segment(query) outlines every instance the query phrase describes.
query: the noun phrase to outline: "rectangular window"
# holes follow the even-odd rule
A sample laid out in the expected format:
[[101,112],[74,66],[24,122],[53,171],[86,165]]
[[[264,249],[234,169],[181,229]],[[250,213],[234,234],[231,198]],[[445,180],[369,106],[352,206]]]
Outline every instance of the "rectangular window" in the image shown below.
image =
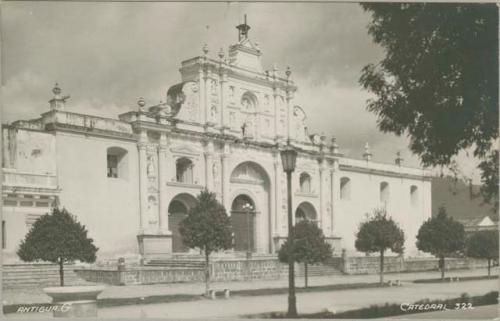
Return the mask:
[[5,249],[6,247],[6,224],[5,220],[2,220],[2,249]]
[[118,176],[118,156],[116,155],[107,155],[107,177],[117,178]]

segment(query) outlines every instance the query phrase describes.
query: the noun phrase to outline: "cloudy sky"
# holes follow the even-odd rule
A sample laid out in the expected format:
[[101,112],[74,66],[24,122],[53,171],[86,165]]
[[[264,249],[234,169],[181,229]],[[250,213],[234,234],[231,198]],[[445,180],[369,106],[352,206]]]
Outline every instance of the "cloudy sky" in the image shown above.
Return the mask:
[[[3,122],[36,117],[47,110],[53,84],[57,81],[65,93],[72,95],[66,108],[70,111],[116,118],[117,114],[135,109],[138,97],[143,96],[151,104],[164,100],[167,88],[180,81],[179,69],[181,61],[201,54],[202,44],[207,43],[213,55],[237,41],[237,31],[234,27],[241,22],[244,12],[248,15],[251,39],[258,42],[263,54],[263,67],[270,70],[275,62],[282,73],[288,65],[292,70],[292,76],[299,87],[295,103],[301,105],[307,112],[310,131],[336,136],[343,152],[352,157],[360,159],[365,141],[371,143],[374,160],[393,163],[396,151],[400,150],[408,166],[419,166],[419,160],[409,152],[407,138],[379,132],[376,127],[376,117],[365,110],[365,102],[369,95],[361,89],[358,83],[361,68],[367,63],[380,61],[384,50],[373,44],[365,29],[371,18],[357,4],[337,3],[145,3],[107,3],[7,2],[2,4],[2,50]],[[463,174],[478,179],[475,161],[463,153],[458,159]]]

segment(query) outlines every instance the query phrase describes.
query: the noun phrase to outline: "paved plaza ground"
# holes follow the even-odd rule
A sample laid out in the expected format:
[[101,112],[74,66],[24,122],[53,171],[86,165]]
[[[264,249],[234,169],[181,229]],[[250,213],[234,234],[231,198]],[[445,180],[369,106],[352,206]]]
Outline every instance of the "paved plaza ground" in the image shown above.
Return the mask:
[[[390,280],[400,279],[404,282],[402,287],[379,288],[313,292],[297,294],[299,312],[304,313],[318,312],[326,309],[337,312],[366,307],[372,304],[382,304],[387,302],[410,303],[426,298],[435,299],[441,299],[457,297],[462,293],[466,292],[471,295],[481,295],[494,290],[498,290],[498,279],[448,283],[414,284],[411,280],[427,278],[435,278],[439,276],[439,272],[420,272],[415,273],[388,274],[385,279]],[[278,311],[282,311],[286,308],[287,300],[287,294],[277,295],[247,296],[235,296],[229,299],[222,299],[212,300],[204,299],[195,301],[137,305],[99,308],[99,317],[152,317],[175,318],[206,318],[235,317],[244,315]],[[137,297],[153,295],[194,294],[201,294],[204,289],[204,283],[186,283],[182,284],[145,285],[131,286],[108,286],[99,298],[114,298]],[[7,290],[2,295],[5,305],[7,300],[12,300],[6,304],[35,303],[50,302],[40,290]],[[371,282],[377,282],[378,275],[365,275],[351,276],[342,275],[338,276],[310,277],[310,286],[319,285]],[[227,282],[215,283],[213,287],[222,288],[229,288],[233,290],[287,287],[287,279],[283,280],[244,282]],[[450,271],[446,275],[460,277],[487,274],[485,269],[472,270]],[[39,318],[41,314],[8,314],[7,317],[18,317]],[[297,286],[303,286],[303,278],[297,278]],[[498,274],[498,267],[492,272]]]
[[[498,280],[481,280],[479,281],[469,281],[461,283],[437,284],[422,284],[406,283],[400,287],[393,287],[306,293],[297,293],[297,304],[299,313],[311,313],[326,310],[338,312],[366,307],[373,304],[414,302],[424,298],[441,299],[458,297],[461,293],[466,292],[472,295],[480,295],[498,288]],[[99,318],[135,318],[156,317],[173,319],[196,318],[208,319],[213,318],[233,318],[251,314],[256,314],[277,311],[285,311],[287,304],[287,295],[277,295],[246,297],[234,297],[229,299],[211,300],[207,299],[198,301],[122,306],[99,309],[98,314]],[[8,314],[7,317],[22,318],[40,318],[42,314]]]
[[[156,284],[148,285],[108,286],[99,297],[100,299],[115,298],[128,298],[143,297],[161,295],[173,295],[177,294],[200,295],[205,292],[205,284],[201,282],[191,283]],[[50,298],[44,294],[41,288],[24,288],[20,289],[6,289],[2,291],[2,297],[3,305],[38,303],[50,303]],[[372,283],[379,281],[379,277],[376,273],[369,275],[345,275],[317,276],[309,277],[309,286],[313,286],[339,284]],[[213,283],[213,287],[221,289],[226,288],[232,291],[250,289],[280,288],[284,288],[288,286],[288,278],[284,278],[277,280],[263,280],[245,281],[217,282]],[[418,279],[440,278],[440,272],[436,271],[428,272],[396,273],[389,273],[385,275],[385,281],[393,280],[412,281]],[[473,270],[458,270],[446,272],[446,276],[458,277],[471,276],[482,276],[487,275],[487,269],[475,269]],[[304,277],[296,277],[296,287],[302,287],[304,283]],[[492,275],[498,275],[499,271],[498,266],[492,270]]]

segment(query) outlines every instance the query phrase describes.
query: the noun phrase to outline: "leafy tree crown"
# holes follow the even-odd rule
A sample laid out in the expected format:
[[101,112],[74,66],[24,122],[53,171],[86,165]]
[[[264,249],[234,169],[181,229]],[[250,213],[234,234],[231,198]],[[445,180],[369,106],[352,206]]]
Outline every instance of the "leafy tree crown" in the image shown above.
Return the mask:
[[494,4],[443,4],[421,3],[406,4],[394,3],[364,3],[362,8],[372,13],[372,21],[369,25],[368,31],[374,41],[386,50],[386,57],[378,63],[365,66],[359,82],[378,97],[368,102],[368,109],[378,115],[378,127],[385,132],[392,132],[400,135],[407,131],[411,138],[410,150],[419,155],[425,165],[448,165],[452,157],[464,148],[475,147],[475,155],[482,156],[491,149],[492,143],[498,136],[498,10]]
[[183,238],[184,244],[191,248],[199,248],[209,253],[232,248],[233,244],[230,218],[228,217],[224,206],[217,201],[215,193],[204,190],[197,196],[197,204],[191,208],[187,217],[180,223],[180,232]]
[[[303,220],[295,225],[293,228],[294,237],[293,256],[295,262],[313,264],[324,262],[331,258],[332,254],[332,248],[330,244],[326,242],[325,236],[320,228],[313,222],[307,220]],[[288,262],[289,241],[287,240],[281,247],[278,253],[278,257],[281,262]]]
[[388,217],[386,211],[383,209],[376,209],[373,216],[369,217],[367,221],[363,222],[360,226],[356,236],[355,246],[358,251],[370,253],[371,252],[378,252],[388,250],[390,250],[395,253],[401,254],[404,250],[404,242],[405,238],[403,230],[398,225],[391,217]]
[[422,251],[432,254],[439,257],[444,257],[458,253],[464,249],[465,241],[465,233],[463,225],[447,215],[446,209],[441,206],[437,216],[430,218],[422,224],[417,235],[417,248]]
[[65,262],[70,262],[77,260],[90,263],[95,262],[98,249],[93,243],[93,239],[87,237],[87,231],[84,225],[78,222],[75,217],[65,209],[54,208],[50,214],[46,214],[37,219],[21,243],[17,255],[24,261],[30,262],[40,260],[56,263],[61,259]]
[[467,241],[467,256],[475,258],[486,259],[495,259],[499,257],[499,238],[498,231],[480,231],[473,234]]

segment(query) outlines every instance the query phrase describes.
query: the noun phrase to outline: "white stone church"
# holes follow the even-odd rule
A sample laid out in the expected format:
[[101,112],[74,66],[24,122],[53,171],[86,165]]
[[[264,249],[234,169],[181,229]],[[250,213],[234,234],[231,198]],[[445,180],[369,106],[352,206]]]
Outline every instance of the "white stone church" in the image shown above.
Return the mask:
[[4,263],[18,261],[15,251],[36,218],[49,211],[55,204],[65,207],[85,225],[99,250],[99,258],[140,255],[145,258],[170,257],[177,253],[195,253],[184,246],[178,229],[179,223],[195,203],[197,194],[204,188],[215,192],[231,217],[234,233],[234,248],[228,254],[251,251],[258,255],[275,253],[287,235],[286,181],[278,151],[288,140],[298,151],[297,167],[293,175],[293,211],[296,221],[306,219],[316,221],[338,254],[342,249],[354,254],[355,234],[361,221],[376,208],[384,207],[406,232],[405,256],[416,256],[415,235],[422,222],[431,216],[431,183],[429,173],[422,169],[404,167],[400,156],[393,165],[374,162],[368,144],[362,159],[345,158],[335,139],[313,133],[306,125],[308,106],[294,105],[294,95],[297,89],[289,69],[280,74],[276,68],[265,70],[261,63],[262,52],[248,37],[250,28],[246,23],[238,26],[238,42],[212,56],[205,45],[202,55],[183,61],[180,68],[180,82],[167,89],[165,102],[149,107],[143,98],[139,99],[137,106],[113,119],[65,111],[68,98],[57,84],[53,89],[53,95],[46,112],[36,119],[15,121],[2,127],[3,149],[3,196],[2,243]]

